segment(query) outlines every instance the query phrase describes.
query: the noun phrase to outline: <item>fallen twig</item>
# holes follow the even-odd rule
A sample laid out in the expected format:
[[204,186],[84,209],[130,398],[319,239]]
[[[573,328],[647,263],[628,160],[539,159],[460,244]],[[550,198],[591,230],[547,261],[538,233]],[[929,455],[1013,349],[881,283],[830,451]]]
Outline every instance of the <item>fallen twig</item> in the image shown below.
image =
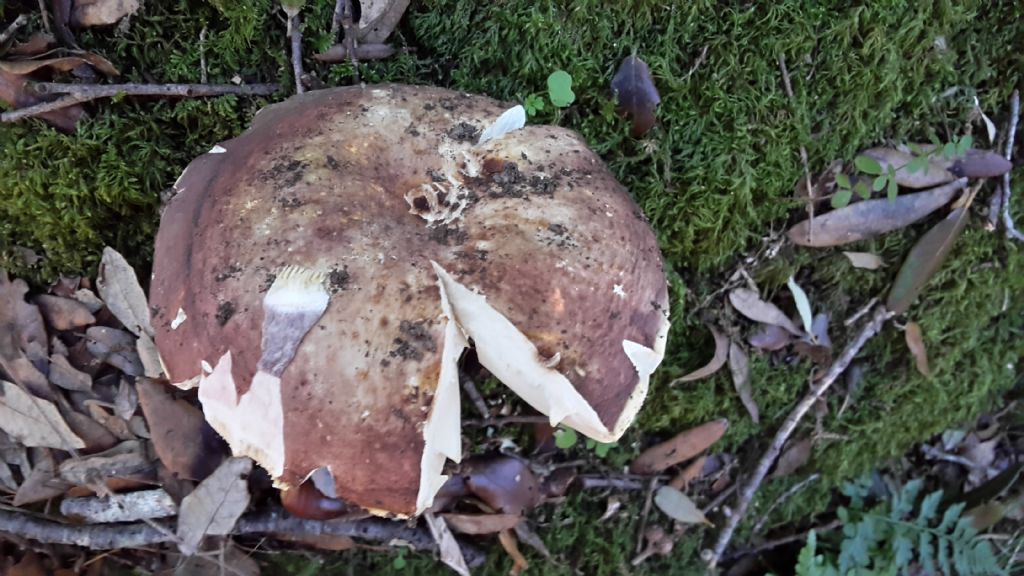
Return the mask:
[[463,389],[485,422],[491,418],[489,410],[484,399],[476,387],[475,382],[467,375],[460,372],[460,379]]
[[706,59],[709,49],[709,45],[705,45],[702,49],[700,54],[693,64],[684,78],[684,81],[689,79],[700,67]]
[[783,447],[804,416],[814,404],[842,374],[868,341],[877,334],[883,325],[893,314],[880,304],[875,310],[871,318],[830,367],[825,375],[795,407],[780,427],[747,483],[742,489],[736,506],[719,535],[708,561],[710,568],[717,566],[730,542],[735,531],[771,467],[781,452]]
[[811,484],[820,478],[820,474],[815,473],[811,475],[794,485],[773,502],[755,523],[751,533],[757,534],[760,533],[763,526],[767,521],[773,511],[779,506]]
[[[799,150],[805,178],[807,191],[809,200],[806,205],[808,216],[808,239],[813,241],[813,229],[815,201],[815,191],[809,168],[809,157],[805,146],[801,144]],[[794,116],[796,112],[796,101],[792,87],[789,73],[786,63],[784,54],[780,53],[778,59],[783,81],[784,90],[793,108]]]
[[337,39],[340,30],[344,12],[344,7],[346,0],[336,0],[336,2],[332,18],[330,33],[330,42],[333,44]]
[[640,529],[638,533],[636,549],[636,554],[640,554],[644,548],[644,536],[647,526],[649,515],[653,501],[654,492],[658,485],[657,477],[650,480],[647,488],[645,502],[642,510],[640,524]]
[[601,489],[610,488],[622,490],[643,490],[647,488],[646,484],[640,481],[620,478],[594,477],[580,477],[580,484],[583,489]]
[[200,80],[202,84],[206,84],[208,81],[208,66],[206,56],[206,41],[208,32],[206,27],[204,26],[200,32],[199,39],[200,63],[200,68],[201,76]]
[[24,14],[20,14],[7,28],[0,33],[0,44],[3,44],[13,37],[17,30],[25,25],[28,21],[28,17]]
[[[732,561],[752,554],[756,554],[788,544],[805,540],[810,531],[809,531],[778,538],[767,541],[754,547],[732,554],[725,559],[728,561]],[[812,528],[817,533],[827,532],[833,530],[842,526],[842,521],[838,519],[823,525]]]
[[546,416],[536,415],[538,416],[514,416],[485,419],[467,420],[463,422],[463,426],[478,427],[487,427],[492,426],[499,427],[507,425],[524,424],[550,424],[550,419]]
[[53,36],[48,13],[46,7],[45,0],[38,0],[39,7],[44,31],[48,36]]
[[[174,532],[142,523],[126,523],[95,525],[76,525],[64,524],[24,513],[0,510],[0,532],[14,534],[21,537],[49,544],[73,545],[98,550],[136,548],[174,541]],[[232,535],[279,534],[293,536],[325,535],[332,536],[345,536],[366,541],[387,543],[397,539],[406,542],[417,550],[437,552],[437,546],[429,532],[421,528],[410,528],[405,523],[379,519],[319,521],[302,519],[289,516],[279,509],[245,516],[238,521]],[[485,558],[480,550],[462,543],[462,548],[467,561],[472,566],[481,564]]]
[[121,95],[138,96],[183,97],[211,97],[231,94],[240,95],[273,95],[280,87],[276,84],[258,84],[237,86],[232,84],[68,84],[41,82],[30,85],[37,94],[67,94],[60,99],[10,111],[0,114],[0,122],[14,122],[84,102]]
[[[1016,229],[1010,210],[1012,192],[1010,184],[1010,170],[1003,175],[1002,210],[1002,217],[1008,238],[1024,242],[1024,235]],[[1014,90],[1011,99],[1011,114],[1007,137],[1005,156],[1006,160],[1012,162],[1012,157],[1015,140],[1015,134],[1019,123],[1020,107],[1020,96],[1018,90]]]

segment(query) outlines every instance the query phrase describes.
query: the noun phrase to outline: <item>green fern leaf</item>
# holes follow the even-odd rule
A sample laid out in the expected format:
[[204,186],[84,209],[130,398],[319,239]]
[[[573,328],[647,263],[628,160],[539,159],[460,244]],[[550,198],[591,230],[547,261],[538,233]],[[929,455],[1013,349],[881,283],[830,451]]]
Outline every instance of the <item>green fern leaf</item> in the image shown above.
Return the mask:
[[927,532],[921,532],[919,537],[918,550],[918,554],[922,569],[925,574],[933,574],[936,570],[935,558],[934,557],[935,551],[932,542],[933,537],[931,533]]
[[936,530],[940,532],[945,532],[949,530],[959,518],[964,509],[965,505],[963,503],[959,503],[950,506],[944,513],[942,521]]
[[916,523],[922,526],[927,526],[936,515],[938,507],[941,502],[943,494],[943,490],[938,490],[929,494],[923,499]]
[[890,517],[894,520],[901,520],[909,515],[913,510],[918,495],[923,485],[923,479],[916,479],[907,483],[899,493],[893,499]]
[[952,572],[950,560],[949,541],[944,538],[939,538],[937,542],[937,549],[936,554],[942,573],[946,576],[950,576]]
[[903,568],[907,567],[914,556],[914,543],[910,538],[904,535],[900,535],[893,540],[892,546],[895,557],[896,567]]

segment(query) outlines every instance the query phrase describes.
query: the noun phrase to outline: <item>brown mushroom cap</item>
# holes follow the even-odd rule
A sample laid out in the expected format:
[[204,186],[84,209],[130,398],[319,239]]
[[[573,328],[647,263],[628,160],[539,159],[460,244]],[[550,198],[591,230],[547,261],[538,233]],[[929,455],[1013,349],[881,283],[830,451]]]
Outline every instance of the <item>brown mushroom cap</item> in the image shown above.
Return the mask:
[[[177,195],[164,211],[157,240],[151,298],[156,343],[172,382],[200,379],[205,416],[239,454],[249,454],[272,473],[280,487],[296,486],[318,469],[329,469],[339,498],[381,513],[412,514],[423,510],[445,478],[439,474],[446,458],[460,458],[457,360],[471,340],[483,365],[538,410],[601,441],[615,441],[632,420],[646,393],[648,377],[662,358],[668,326],[667,287],[656,239],[633,200],[576,133],[556,126],[529,126],[478,144],[479,134],[508,108],[495,100],[433,88],[390,85],[313,91],[261,110],[250,130],[193,161],[175,185]],[[269,370],[265,349],[273,339],[295,339],[295,354]],[[267,298],[268,289],[284,295],[286,282],[306,281],[297,296]]]

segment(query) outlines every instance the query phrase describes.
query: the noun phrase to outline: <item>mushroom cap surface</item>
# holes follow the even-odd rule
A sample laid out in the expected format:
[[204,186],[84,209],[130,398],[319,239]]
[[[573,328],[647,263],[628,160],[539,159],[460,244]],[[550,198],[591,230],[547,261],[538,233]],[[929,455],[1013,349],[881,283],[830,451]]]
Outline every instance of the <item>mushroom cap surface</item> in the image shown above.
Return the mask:
[[[338,497],[379,514],[411,515],[423,511],[444,479],[440,466],[461,456],[457,364],[464,347],[473,344],[483,365],[537,410],[600,441],[615,441],[631,422],[646,395],[648,378],[663,356],[668,326],[668,298],[662,260],[653,232],[628,193],[574,131],[554,126],[527,126],[478,144],[479,135],[509,107],[492,99],[428,87],[381,85],[313,91],[260,110],[249,130],[194,160],[175,184],[175,196],[163,213],[157,238],[150,300],[157,346],[171,382],[198,381],[206,417],[237,453],[252,456],[284,488],[297,486],[320,468],[329,470]],[[277,340],[295,340],[293,353],[271,370],[265,349]],[[288,299],[274,296],[283,275],[304,283],[305,296]]]

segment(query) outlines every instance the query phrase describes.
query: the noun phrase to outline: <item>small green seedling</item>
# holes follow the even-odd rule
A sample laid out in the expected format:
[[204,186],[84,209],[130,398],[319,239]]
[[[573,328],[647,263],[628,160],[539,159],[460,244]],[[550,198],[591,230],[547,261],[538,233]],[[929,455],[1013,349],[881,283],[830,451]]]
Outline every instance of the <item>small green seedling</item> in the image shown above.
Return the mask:
[[560,428],[554,432],[556,447],[565,450],[574,446],[578,440],[578,435],[574,430],[567,428]]
[[392,567],[396,570],[402,570],[406,567],[407,563],[405,556],[406,556],[407,550],[404,548],[398,548],[396,557],[392,560]]
[[531,94],[526,97],[523,104],[526,111],[529,116],[535,116],[538,112],[542,112],[545,108],[545,102],[543,98],[536,94]]
[[585,444],[587,449],[592,450],[597,457],[601,458],[605,458],[613,446],[617,445],[614,443],[601,443],[587,437]]

